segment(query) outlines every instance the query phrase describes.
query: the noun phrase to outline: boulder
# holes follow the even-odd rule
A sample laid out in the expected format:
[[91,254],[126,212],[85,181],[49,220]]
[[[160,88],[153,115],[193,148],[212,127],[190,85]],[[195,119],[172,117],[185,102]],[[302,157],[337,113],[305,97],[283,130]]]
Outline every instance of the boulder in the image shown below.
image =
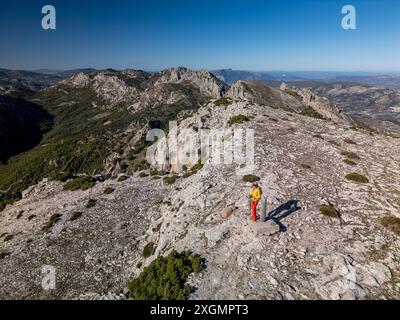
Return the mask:
[[259,236],[261,235],[265,236],[269,236],[280,232],[280,229],[279,225],[272,220],[269,220],[265,222],[251,222],[250,225],[251,232]]
[[220,218],[225,219],[229,218],[233,213],[236,208],[234,207],[228,207],[226,208],[225,208],[221,211],[219,215],[220,215]]

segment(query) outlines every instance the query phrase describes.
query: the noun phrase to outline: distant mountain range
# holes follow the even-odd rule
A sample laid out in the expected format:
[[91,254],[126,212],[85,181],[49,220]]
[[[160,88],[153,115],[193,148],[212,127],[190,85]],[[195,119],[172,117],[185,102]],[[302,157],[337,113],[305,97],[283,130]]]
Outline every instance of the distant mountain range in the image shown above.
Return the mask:
[[363,84],[396,89],[400,89],[400,74],[386,74],[367,72],[346,72],[300,71],[292,71],[288,72],[280,71],[263,72],[255,71],[242,71],[229,69],[213,70],[213,74],[230,85],[240,80],[274,81],[285,82],[315,80],[331,83],[341,82]]
[[49,70],[42,70],[42,73],[30,71],[17,70],[1,69],[0,67],[0,94],[10,94],[16,96],[24,96],[32,92],[48,87],[74,75],[81,73],[89,73],[94,71],[94,69],[79,69],[55,72],[57,71],[50,72]]

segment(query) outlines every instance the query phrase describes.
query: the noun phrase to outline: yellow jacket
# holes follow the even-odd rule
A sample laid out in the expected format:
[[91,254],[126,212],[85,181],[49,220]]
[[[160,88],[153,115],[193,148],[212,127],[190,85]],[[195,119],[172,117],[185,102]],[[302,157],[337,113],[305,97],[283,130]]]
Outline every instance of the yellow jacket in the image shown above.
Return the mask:
[[252,188],[250,192],[250,196],[251,200],[256,201],[260,200],[261,198],[261,189],[258,187],[254,188]]

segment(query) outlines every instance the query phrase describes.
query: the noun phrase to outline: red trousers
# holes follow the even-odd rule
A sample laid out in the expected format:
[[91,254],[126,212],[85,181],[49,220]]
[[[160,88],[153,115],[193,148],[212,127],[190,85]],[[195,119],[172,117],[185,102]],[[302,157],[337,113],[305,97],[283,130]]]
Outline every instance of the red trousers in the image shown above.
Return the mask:
[[251,203],[252,212],[251,217],[252,221],[254,221],[254,223],[257,219],[257,206],[259,202],[259,200],[252,200]]

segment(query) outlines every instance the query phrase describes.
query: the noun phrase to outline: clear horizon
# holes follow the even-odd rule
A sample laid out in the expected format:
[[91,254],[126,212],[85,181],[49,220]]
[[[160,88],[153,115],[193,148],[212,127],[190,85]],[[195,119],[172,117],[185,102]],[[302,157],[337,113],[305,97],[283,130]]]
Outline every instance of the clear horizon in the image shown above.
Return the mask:
[[[191,1],[154,1],[150,3],[122,0],[113,5],[103,1],[97,1],[95,6],[90,0],[75,1],[55,0],[50,3],[57,9],[57,30],[45,30],[41,28],[42,8],[48,1],[15,0],[11,3],[0,2],[0,21],[2,41],[0,60],[3,68],[17,70],[68,70],[82,68],[106,69],[111,68],[120,70],[129,68],[154,71],[183,66],[193,69],[230,69],[242,71],[275,72],[314,72],[355,73],[360,72],[388,74],[400,72],[400,20],[398,16],[400,9],[400,0],[354,0],[348,3],[334,0],[286,0],[220,1],[205,0],[201,2]],[[352,4],[357,10],[357,30],[344,30],[341,26],[342,15],[341,10],[345,4]]]
[[[186,67],[193,70],[206,70],[211,71],[230,70],[238,72],[271,73],[315,73],[349,74],[384,75],[400,74],[400,70],[396,71],[389,71],[385,70],[379,71],[352,70],[340,70],[336,71],[328,70],[268,70],[243,70],[228,68],[223,68],[211,69],[206,67],[202,68],[192,68]],[[96,68],[90,67],[80,67],[72,69],[52,69],[48,68],[30,69],[11,69],[3,67],[0,67],[0,69],[5,69],[19,71],[37,72],[41,71],[56,72],[63,72],[70,71],[78,69],[93,69],[97,71],[111,69],[119,71],[128,70],[138,70],[147,72],[151,73],[158,72],[172,68],[185,67],[187,66],[173,66],[173,67],[156,70],[148,70],[141,68],[123,67],[125,68],[102,68],[100,69]]]

